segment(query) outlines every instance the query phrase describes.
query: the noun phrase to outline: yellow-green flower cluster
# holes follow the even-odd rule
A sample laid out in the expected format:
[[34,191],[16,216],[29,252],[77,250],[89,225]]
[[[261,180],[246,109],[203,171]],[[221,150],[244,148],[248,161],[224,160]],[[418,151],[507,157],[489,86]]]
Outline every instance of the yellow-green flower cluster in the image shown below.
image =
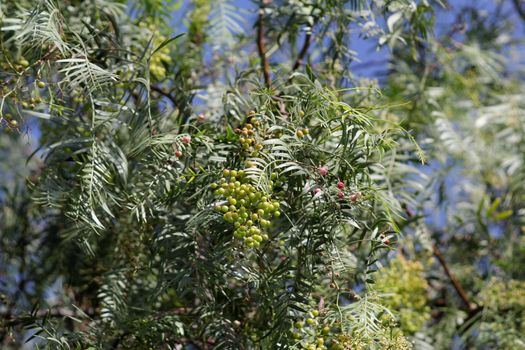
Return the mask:
[[484,306],[495,311],[502,311],[514,309],[514,310],[525,309],[525,281],[515,280],[510,280],[506,282],[499,279],[492,278],[480,295],[480,300]]
[[[172,60],[169,54],[170,52],[168,46],[164,46],[153,54],[150,58],[150,72],[155,78],[159,79],[163,79],[166,74],[166,69],[162,63],[171,63]],[[146,28],[152,33],[153,37],[151,44],[150,44],[152,49],[158,48],[167,38],[161,34],[154,24],[147,21],[148,22],[142,22],[138,25],[142,28]]]
[[427,305],[427,292],[428,284],[423,275],[424,267],[419,261],[410,261],[398,254],[393,260],[391,260],[389,265],[378,273],[376,283],[378,291],[386,294],[383,300],[383,304],[395,314],[398,318],[399,325],[402,331],[407,334],[413,334],[419,330],[430,317],[430,309]]
[[407,339],[400,330],[382,328],[373,338],[360,336],[361,335],[353,335],[343,334],[338,336],[337,341],[337,345],[330,350],[367,350],[374,349],[381,350],[385,349],[396,350],[409,350],[413,348],[412,344]]

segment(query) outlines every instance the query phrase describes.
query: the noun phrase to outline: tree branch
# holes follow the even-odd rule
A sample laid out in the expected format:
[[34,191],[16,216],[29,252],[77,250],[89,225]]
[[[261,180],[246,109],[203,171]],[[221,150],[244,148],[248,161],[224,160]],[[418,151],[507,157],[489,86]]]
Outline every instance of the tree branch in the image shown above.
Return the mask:
[[438,260],[443,268],[447,276],[450,280],[454,288],[461,300],[465,303],[467,307],[469,312],[474,312],[478,307],[476,304],[471,302],[468,296],[458,280],[450,270],[448,266],[444,257],[437,246],[438,245],[433,245],[433,251],[434,255]]
[[[432,250],[433,248],[433,253],[443,268],[453,287],[460,298],[464,303],[467,307],[469,314],[475,314],[479,308],[477,304],[471,302],[467,294],[460,283],[455,276],[450,270],[446,261],[444,257],[436,244],[434,244]],[[411,209],[404,205],[405,214],[406,212],[408,219],[412,219],[416,217],[415,213]]]
[[271,83],[270,74],[270,68],[267,56],[266,55],[266,50],[264,40],[264,8],[261,6],[259,10],[259,18],[257,32],[257,45],[260,58],[261,62],[261,66],[263,71],[265,83],[266,87],[270,87]]
[[514,6],[519,15],[522,19],[524,22],[525,20],[525,8],[522,7],[521,0],[513,0]]
[[174,96],[173,96],[168,92],[159,87],[154,85],[150,85],[150,89],[169,99],[175,107],[177,102]]
[[292,72],[296,70],[302,65],[307,52],[309,48],[311,43],[311,39],[312,35],[310,31],[306,33],[304,40],[303,45],[298,56],[297,57],[292,69]]

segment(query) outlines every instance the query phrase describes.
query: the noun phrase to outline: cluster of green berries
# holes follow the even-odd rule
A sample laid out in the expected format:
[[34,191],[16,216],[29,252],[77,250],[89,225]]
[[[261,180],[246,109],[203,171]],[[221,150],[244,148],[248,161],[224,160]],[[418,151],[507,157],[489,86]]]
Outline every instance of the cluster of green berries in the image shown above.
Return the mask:
[[42,101],[42,99],[38,96],[34,97],[30,97],[27,101],[22,101],[21,104],[22,108],[27,109],[35,109],[37,104],[41,103]]
[[233,131],[239,135],[239,142],[241,145],[244,152],[248,155],[253,157],[257,157],[264,146],[258,139],[256,136],[257,132],[257,126],[260,126],[260,121],[254,119],[253,123],[248,123],[242,128],[237,128]]
[[[10,76],[3,76],[0,82],[0,97],[7,97],[7,101],[6,105],[12,107],[11,111],[22,109],[36,109],[38,104],[42,103],[42,99],[39,95],[33,96],[31,95],[33,91],[46,88],[47,84],[43,81],[37,79],[30,83],[22,89],[18,85],[18,81],[14,78],[9,70],[13,68],[17,73],[22,74],[30,65],[29,61],[23,57],[16,60],[12,60],[13,64],[5,63],[2,66],[2,70]],[[14,115],[8,112],[0,115],[0,126],[7,128],[4,130],[9,131],[20,127],[21,120],[16,118]],[[17,116],[21,116],[19,112],[16,112]],[[14,106],[18,104],[18,108]]]
[[298,138],[302,138],[309,134],[309,130],[308,128],[305,128],[301,129],[297,129],[295,133]]
[[19,73],[23,72],[26,69],[30,66],[30,64],[28,60],[23,57],[20,57],[20,58],[16,60],[12,67],[11,65],[6,63],[2,68],[5,70],[7,70],[13,67],[14,66],[15,71]]
[[220,197],[225,198],[225,203],[216,206],[215,211],[223,214],[224,220],[234,226],[234,237],[242,239],[247,246],[251,248],[256,248],[260,246],[261,242],[269,238],[266,230],[271,226],[271,219],[281,215],[279,202],[273,201],[270,196],[266,194],[250,183],[250,179],[246,177],[244,170],[233,170],[225,169],[223,172],[224,177],[220,179],[219,183],[212,183],[211,188],[215,190],[215,195]]
[[[10,95],[14,103],[18,103],[22,109],[35,109],[42,101],[41,96],[35,96],[27,97],[18,95],[14,90]],[[15,129],[19,127],[19,121],[15,119],[11,113],[7,113],[0,118],[3,123],[9,129]],[[12,82],[8,80],[2,88],[2,95],[10,92],[8,85]],[[41,81],[36,81],[36,86],[40,88],[45,88],[46,84]]]
[[292,336],[295,340],[299,341],[302,347],[307,350],[337,350],[344,349],[334,337],[334,333],[332,327],[322,322],[320,319],[318,310],[312,310],[306,319],[298,321],[294,323]]
[[19,123],[15,118],[14,120],[12,114],[8,113],[7,113],[3,116],[4,117],[0,119],[1,123],[0,125],[2,125],[2,124],[7,127],[6,131],[8,131],[12,129],[16,129],[19,127]]
[[71,96],[74,103],[76,103],[80,104],[86,101],[85,100],[83,93],[79,90],[74,90]]
[[[307,128],[303,128],[301,129],[297,129],[295,132],[296,137],[300,139],[304,137],[309,134],[309,129]],[[305,112],[303,110],[299,110],[298,112],[298,116],[301,118],[303,118],[305,116]]]

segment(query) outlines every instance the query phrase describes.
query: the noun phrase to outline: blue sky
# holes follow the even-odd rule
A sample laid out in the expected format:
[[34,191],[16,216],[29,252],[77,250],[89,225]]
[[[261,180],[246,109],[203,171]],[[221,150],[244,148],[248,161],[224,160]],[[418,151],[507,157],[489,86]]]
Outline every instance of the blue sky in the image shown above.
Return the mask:
[[[357,77],[379,78],[387,72],[389,52],[387,47],[378,48],[376,38],[365,39],[360,36],[357,26],[355,31],[350,40],[350,49],[356,52],[356,60],[351,64],[350,68]],[[451,25],[455,20],[455,15],[460,10],[469,7],[469,6],[484,9],[489,17],[495,8],[495,0],[451,0],[449,3],[454,11],[448,11],[438,10],[437,14],[436,29],[438,34],[445,33],[450,29]],[[245,0],[233,0],[231,3],[241,11],[246,20],[245,30],[249,31],[253,30],[252,26],[256,17],[257,1]],[[182,0],[180,8],[173,13],[172,22],[174,35],[185,31],[184,22],[184,15],[189,6],[190,0]],[[516,14],[511,1],[504,1],[503,4],[504,11],[510,15],[514,20],[516,28],[514,35],[516,37],[522,36],[525,31],[525,27],[522,21]],[[29,118],[28,123],[29,128],[28,133],[28,140],[33,147],[37,147],[40,135],[40,133],[37,123]],[[513,53],[506,53],[510,57],[514,57],[515,60],[514,67],[519,67],[523,61],[525,50],[523,46],[519,46],[517,51]]]

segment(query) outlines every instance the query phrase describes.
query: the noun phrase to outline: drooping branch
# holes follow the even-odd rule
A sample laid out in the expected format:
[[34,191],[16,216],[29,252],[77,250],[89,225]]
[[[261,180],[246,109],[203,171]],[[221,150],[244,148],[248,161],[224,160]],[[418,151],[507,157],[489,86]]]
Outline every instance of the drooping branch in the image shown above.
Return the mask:
[[292,72],[296,70],[302,65],[311,43],[312,35],[310,31],[308,31],[305,35],[303,45],[297,57],[292,69]]
[[268,59],[266,55],[266,51],[264,37],[264,9],[262,6],[259,10],[259,19],[257,29],[257,45],[260,58],[261,62],[261,66],[263,71],[265,84],[269,88],[271,85],[270,72],[270,68]]

